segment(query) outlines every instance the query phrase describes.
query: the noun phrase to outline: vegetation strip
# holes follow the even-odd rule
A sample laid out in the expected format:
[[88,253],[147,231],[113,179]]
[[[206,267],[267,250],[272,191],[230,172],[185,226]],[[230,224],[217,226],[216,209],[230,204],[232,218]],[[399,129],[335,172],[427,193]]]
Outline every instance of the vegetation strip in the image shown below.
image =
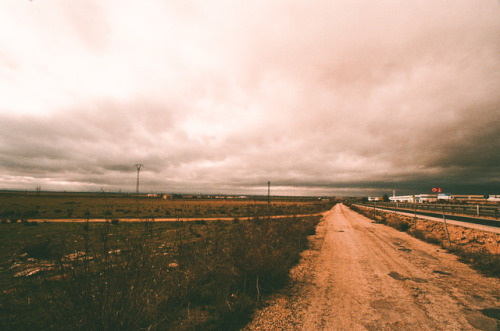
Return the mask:
[[318,213],[326,210],[330,203],[313,199],[298,198],[294,199],[273,200],[270,204],[265,201],[249,199],[244,200],[192,199],[181,199],[167,200],[145,197],[136,198],[125,195],[116,195],[110,196],[106,194],[80,195],[72,193],[53,195],[43,193],[39,196],[31,194],[13,194],[2,193],[0,197],[0,220],[5,221],[23,221],[35,219],[45,220],[50,219],[140,219],[153,218],[157,219],[164,218],[205,218],[260,217],[264,216],[310,214]]
[[0,330],[31,329],[65,329],[69,324],[74,329],[99,330],[126,329],[177,330],[200,329],[238,329],[246,323],[252,311],[262,303],[265,297],[286,284],[289,270],[299,259],[299,253],[307,247],[307,236],[313,234],[321,216],[274,218],[267,217],[244,220],[232,217],[231,221],[158,222],[80,223],[43,223],[33,228],[9,223],[2,225],[6,248],[10,253],[10,259],[4,251],[2,256],[0,310]]
[[[489,226],[496,227],[500,227],[500,221],[491,219],[473,217],[448,214],[445,214],[446,218],[450,220],[455,220],[461,222],[470,223]],[[377,206],[376,209],[391,211],[395,211],[402,212],[411,213],[424,216],[437,217],[442,217],[443,213],[431,212],[416,210],[396,208],[382,207]],[[363,205],[366,208],[373,208],[373,206]]]
[[[99,223],[115,221],[122,222],[143,222],[145,219],[136,218],[106,219],[103,218],[99,219],[34,219],[26,220],[26,222],[46,222],[53,223],[51,222],[60,223],[83,223],[87,222],[94,223]],[[152,218],[151,221],[158,222],[185,222],[208,221],[232,221],[236,219],[239,220],[250,220],[256,217],[192,217],[190,218]],[[297,217],[322,216],[325,213],[314,213],[312,214],[286,215],[277,215],[269,216],[269,218],[274,219]]]

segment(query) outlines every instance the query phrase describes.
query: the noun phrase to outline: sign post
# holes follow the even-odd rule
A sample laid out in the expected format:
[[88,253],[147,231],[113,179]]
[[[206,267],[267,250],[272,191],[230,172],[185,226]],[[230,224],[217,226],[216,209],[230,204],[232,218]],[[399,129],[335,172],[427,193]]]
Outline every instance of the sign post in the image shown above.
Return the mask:
[[450,248],[451,248],[451,242],[447,226],[444,210],[444,207],[442,213],[445,229],[446,233]]

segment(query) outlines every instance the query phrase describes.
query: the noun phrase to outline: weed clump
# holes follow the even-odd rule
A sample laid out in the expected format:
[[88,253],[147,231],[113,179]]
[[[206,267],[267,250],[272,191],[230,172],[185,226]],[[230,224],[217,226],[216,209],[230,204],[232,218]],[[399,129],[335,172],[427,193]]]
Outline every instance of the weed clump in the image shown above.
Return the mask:
[[27,253],[29,257],[36,259],[43,259],[47,260],[52,259],[57,257],[57,248],[50,238],[49,239],[38,241],[27,245],[23,248],[23,252]]
[[474,248],[475,247],[470,247],[452,246],[449,251],[459,256],[464,262],[468,263],[477,270],[481,271],[484,274],[491,276],[500,277],[500,256],[497,254],[493,254],[484,247]]

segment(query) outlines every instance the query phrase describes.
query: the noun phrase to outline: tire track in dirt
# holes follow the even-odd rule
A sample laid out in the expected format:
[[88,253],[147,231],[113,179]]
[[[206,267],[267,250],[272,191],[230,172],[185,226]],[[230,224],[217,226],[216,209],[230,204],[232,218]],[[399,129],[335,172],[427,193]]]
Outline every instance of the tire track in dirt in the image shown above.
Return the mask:
[[339,204],[332,209],[318,226],[316,236],[311,238],[311,249],[303,253],[302,260],[291,272],[292,283],[289,288],[274,296],[267,307],[255,313],[253,322],[247,326],[246,330],[289,330],[293,329],[312,330],[378,330],[382,329],[431,330],[497,330],[499,321],[494,318],[500,307],[500,280],[492,278],[483,277],[466,265],[457,261],[457,257],[442,251],[439,247],[422,242],[406,234],[372,221]]

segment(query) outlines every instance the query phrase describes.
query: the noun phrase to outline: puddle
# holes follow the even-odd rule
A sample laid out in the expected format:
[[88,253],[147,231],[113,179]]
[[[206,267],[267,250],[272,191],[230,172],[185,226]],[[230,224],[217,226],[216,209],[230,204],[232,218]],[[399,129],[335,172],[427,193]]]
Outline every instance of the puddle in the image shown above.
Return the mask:
[[376,300],[371,302],[370,305],[372,308],[377,309],[383,309],[390,310],[394,309],[395,304],[393,301],[387,300],[383,300],[383,299],[381,300]]
[[394,279],[402,281],[406,280],[408,278],[406,278],[397,272],[390,272],[388,275]]
[[[497,321],[493,318],[491,318],[482,314],[478,311],[467,311],[465,314],[466,320],[467,318],[468,323],[477,329],[481,330],[494,331],[498,330],[497,325],[498,327],[498,325]],[[487,309],[483,309],[483,311],[485,310]]]
[[488,309],[484,309],[480,310],[485,316],[499,320],[500,320],[500,309],[498,308],[486,308]]

